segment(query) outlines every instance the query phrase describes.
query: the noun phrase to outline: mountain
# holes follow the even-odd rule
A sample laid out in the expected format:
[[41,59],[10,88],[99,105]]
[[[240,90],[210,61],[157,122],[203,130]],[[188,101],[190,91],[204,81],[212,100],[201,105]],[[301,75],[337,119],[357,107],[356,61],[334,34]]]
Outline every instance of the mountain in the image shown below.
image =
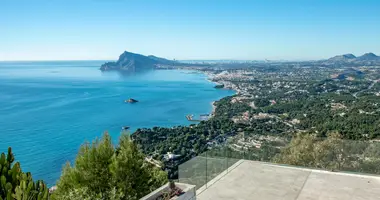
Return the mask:
[[343,54],[345,55],[341,55],[335,56],[327,60],[334,61],[347,61],[352,59],[356,59],[356,56],[352,54]]
[[335,56],[324,61],[322,61],[323,64],[330,65],[342,65],[354,67],[355,66],[363,66],[376,65],[380,65],[380,57],[376,55],[373,53],[367,53],[361,56],[357,57],[356,57],[352,54],[347,54]]
[[373,53],[367,53],[357,58],[357,60],[368,61],[379,60],[380,58],[380,57],[376,55]]
[[131,71],[131,72],[148,70],[155,69],[157,65],[175,65],[179,64],[178,62],[169,60],[151,55],[150,56],[146,56],[126,51],[120,55],[118,60],[115,62],[108,62],[102,65],[101,64],[100,70],[105,71],[110,71],[114,70],[121,71]]

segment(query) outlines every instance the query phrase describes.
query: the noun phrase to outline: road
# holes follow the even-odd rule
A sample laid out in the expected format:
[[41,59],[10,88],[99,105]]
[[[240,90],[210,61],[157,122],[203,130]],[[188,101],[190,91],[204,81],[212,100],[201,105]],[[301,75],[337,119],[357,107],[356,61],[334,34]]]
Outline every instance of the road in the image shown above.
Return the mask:
[[372,82],[370,86],[366,89],[364,89],[360,91],[354,93],[353,96],[356,98],[358,98],[357,95],[362,92],[369,90],[379,81],[377,80],[371,80]]

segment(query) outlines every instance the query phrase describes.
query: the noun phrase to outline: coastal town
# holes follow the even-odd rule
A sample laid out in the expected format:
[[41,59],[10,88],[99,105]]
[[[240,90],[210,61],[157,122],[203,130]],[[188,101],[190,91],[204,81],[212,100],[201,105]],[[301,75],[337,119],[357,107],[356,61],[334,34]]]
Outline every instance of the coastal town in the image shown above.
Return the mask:
[[[196,66],[188,67],[166,67],[171,69],[194,70],[205,73],[210,81],[215,82],[215,89],[228,89],[236,91],[235,95],[227,97],[213,103],[214,109],[210,119],[200,121],[200,123],[185,127],[142,129],[137,130],[132,136],[136,142],[154,163],[167,170],[173,179],[175,178],[178,165],[207,150],[227,147],[230,153],[236,155],[249,154],[259,160],[269,160],[279,153],[281,149],[287,145],[296,133],[312,133],[322,137],[328,135],[332,130],[340,133],[344,139],[354,140],[361,139],[376,141],[380,134],[380,103],[379,99],[380,89],[380,65],[367,66],[363,65],[352,66],[345,64],[327,64],[323,62],[271,63],[256,63],[220,64],[203,67]],[[355,124],[363,124],[363,119],[366,124],[359,127]],[[267,154],[269,148],[272,155]],[[193,116],[187,116],[189,120]]]

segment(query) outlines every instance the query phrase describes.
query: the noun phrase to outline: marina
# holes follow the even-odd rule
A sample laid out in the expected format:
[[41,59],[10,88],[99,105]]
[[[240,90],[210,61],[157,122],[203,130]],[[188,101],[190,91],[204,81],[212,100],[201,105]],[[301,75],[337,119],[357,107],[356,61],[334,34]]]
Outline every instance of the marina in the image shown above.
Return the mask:
[[199,118],[198,119],[194,119],[194,115],[192,114],[188,114],[187,116],[186,114],[186,119],[189,121],[193,121],[197,122],[204,121],[208,120],[211,116],[210,114],[203,114],[199,115]]

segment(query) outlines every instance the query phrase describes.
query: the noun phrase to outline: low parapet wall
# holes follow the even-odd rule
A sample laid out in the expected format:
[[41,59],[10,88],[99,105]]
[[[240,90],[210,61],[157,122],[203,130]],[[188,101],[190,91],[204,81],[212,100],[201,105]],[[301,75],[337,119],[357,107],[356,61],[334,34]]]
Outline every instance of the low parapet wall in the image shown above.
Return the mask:
[[[176,187],[180,188],[184,193],[179,196],[172,197],[170,200],[196,200],[196,194],[195,185],[186,184],[182,183],[175,183]],[[164,194],[170,191],[169,183],[167,183],[149,194],[140,199],[141,200],[157,200]],[[165,200],[167,199],[162,199]]]

